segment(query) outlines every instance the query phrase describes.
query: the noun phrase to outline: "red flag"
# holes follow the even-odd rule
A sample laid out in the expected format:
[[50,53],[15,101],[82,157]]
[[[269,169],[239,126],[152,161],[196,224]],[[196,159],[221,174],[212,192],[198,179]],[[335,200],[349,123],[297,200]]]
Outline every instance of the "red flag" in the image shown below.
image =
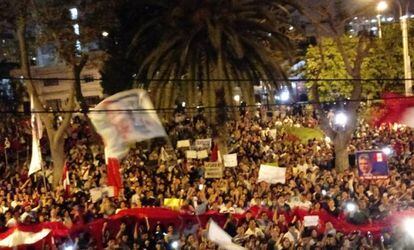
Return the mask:
[[117,158],[109,157],[111,158],[107,158],[107,176],[108,186],[113,186],[114,188],[114,195],[117,196],[119,195],[120,188],[121,190],[123,186],[122,184],[122,180],[120,172],[120,164],[118,159]]
[[218,161],[219,160],[218,153],[218,146],[215,142],[211,153],[211,161],[214,162]]
[[403,124],[410,127],[414,127],[414,97],[406,97],[393,93],[387,93],[383,95],[384,100],[384,107],[381,113],[374,123],[378,126],[385,123],[391,124],[396,123]]
[[67,195],[68,194],[70,193],[70,186],[69,171],[68,169],[67,162],[65,162],[63,172],[63,178],[62,176],[63,183],[63,187],[65,190]]

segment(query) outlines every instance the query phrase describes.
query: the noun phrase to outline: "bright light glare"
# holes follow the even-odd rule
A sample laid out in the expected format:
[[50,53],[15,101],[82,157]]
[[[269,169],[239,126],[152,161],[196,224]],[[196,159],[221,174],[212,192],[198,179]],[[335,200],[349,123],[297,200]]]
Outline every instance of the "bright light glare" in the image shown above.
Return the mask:
[[64,249],[65,250],[74,250],[74,247],[70,245],[69,246],[65,246]]
[[327,195],[327,191],[326,190],[322,190],[321,192],[323,196],[326,196]]
[[355,212],[357,209],[357,205],[355,203],[349,202],[351,203],[347,203],[345,208],[347,208],[345,209],[349,212]]
[[76,20],[78,17],[78,12],[77,8],[72,8],[68,11],[70,11],[71,17],[72,20]]
[[382,1],[378,3],[377,7],[377,11],[381,12],[387,9],[388,7],[388,5],[386,1]]
[[102,34],[103,37],[106,37],[110,34],[106,31],[103,31]]
[[239,102],[240,100],[240,95],[234,95],[234,98],[233,96],[234,101]]
[[285,90],[280,94],[280,100],[283,102],[288,101],[290,97],[290,95],[289,91]]
[[335,125],[344,126],[347,124],[348,120],[348,118],[346,114],[342,112],[340,112],[335,115],[334,120]]
[[382,149],[382,152],[387,155],[391,155],[393,151],[390,147],[386,147]]
[[182,102],[182,107],[185,107],[186,106],[186,102]]
[[403,223],[403,228],[406,233],[411,237],[414,238],[414,230],[412,230],[414,227],[414,218],[406,218]]
[[178,249],[179,245],[178,241],[175,241],[171,243],[171,247],[174,249]]

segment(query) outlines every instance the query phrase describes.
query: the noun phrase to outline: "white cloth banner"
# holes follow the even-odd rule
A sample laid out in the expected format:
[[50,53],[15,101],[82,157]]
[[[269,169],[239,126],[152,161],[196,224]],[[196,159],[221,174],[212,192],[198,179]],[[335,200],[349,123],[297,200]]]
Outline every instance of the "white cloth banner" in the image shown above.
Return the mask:
[[223,155],[224,166],[227,167],[236,167],[238,164],[237,158],[237,154],[235,153],[233,154],[229,154]]
[[[42,158],[40,144],[40,140],[42,136],[43,128],[40,118],[39,114],[37,113],[32,113],[31,117],[32,135],[32,154],[31,161],[29,167],[29,173],[27,174],[31,175],[41,170],[42,168]],[[34,107],[34,103],[33,96],[31,96],[31,111],[35,111]]]
[[247,248],[245,248],[236,244],[232,242],[232,237],[228,234],[219,226],[212,220],[211,219],[208,226],[207,239],[215,243],[220,247],[227,250],[243,250]]
[[165,137],[166,133],[162,125],[147,93],[141,89],[134,89],[127,91],[121,92],[107,98],[98,104],[92,111],[90,115],[91,120],[97,131],[102,136],[106,150],[106,158],[111,157],[120,159],[126,155],[128,151],[128,144],[142,141],[158,137]]
[[266,165],[262,164],[259,171],[258,182],[264,181],[270,184],[273,184],[280,183],[284,184],[286,179],[285,174],[286,176],[286,168],[282,168],[274,166]]
[[41,240],[45,238],[51,231],[50,229],[43,229],[37,233],[31,232],[20,231],[18,228],[14,228],[12,233],[8,236],[0,241],[0,247],[7,247],[12,248],[17,247],[21,245],[27,245],[36,243]]
[[314,226],[318,226],[319,224],[319,216],[315,215],[316,216],[304,216],[304,226],[307,227]]

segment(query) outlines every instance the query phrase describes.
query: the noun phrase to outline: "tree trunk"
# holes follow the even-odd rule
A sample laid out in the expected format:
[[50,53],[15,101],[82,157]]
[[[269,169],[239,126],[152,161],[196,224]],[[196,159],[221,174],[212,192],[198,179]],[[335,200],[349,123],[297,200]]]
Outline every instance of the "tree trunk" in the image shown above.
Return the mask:
[[74,84],[76,99],[78,102],[81,109],[85,115],[86,116],[87,116],[88,106],[82,93],[81,84],[81,73],[88,59],[88,56],[82,56],[82,58],[79,64],[77,65],[73,65],[72,70],[74,78]]
[[[64,139],[61,137],[56,141],[50,144],[51,146],[51,156],[53,164],[53,181],[52,185],[53,189],[57,189],[55,188],[59,186],[63,173],[64,164],[65,160],[64,143]],[[51,139],[50,137],[49,140]]]
[[336,132],[336,136],[333,140],[335,156],[335,167],[339,172],[343,172],[345,170],[349,168],[349,161],[348,148],[347,146],[349,145],[350,137],[345,134],[347,133]]

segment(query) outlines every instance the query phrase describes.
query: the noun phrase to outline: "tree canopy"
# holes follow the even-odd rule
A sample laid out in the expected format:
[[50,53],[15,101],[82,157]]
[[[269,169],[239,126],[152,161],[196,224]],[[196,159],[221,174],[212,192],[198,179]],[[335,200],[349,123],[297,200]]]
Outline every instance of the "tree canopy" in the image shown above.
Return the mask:
[[[404,84],[403,80],[381,80],[384,79],[404,79],[404,74],[401,32],[399,24],[391,24],[383,26],[383,38],[375,40],[374,46],[370,49],[369,54],[363,61],[362,65],[361,76],[364,79],[377,79],[370,81],[363,82],[363,93],[364,97],[377,97],[385,91],[392,91],[403,92]],[[305,78],[312,79],[318,78],[319,79],[353,79],[346,70],[342,57],[335,43],[332,38],[325,37],[320,42],[323,48],[322,53],[326,64],[320,64],[321,51],[318,45],[310,46],[307,51],[305,58]],[[336,80],[330,81],[326,81],[320,80],[318,84],[321,100],[326,101],[349,98],[353,87],[351,81],[340,81]],[[340,37],[345,47],[345,51],[353,61],[355,58],[355,49],[358,38],[347,35]],[[308,82],[308,88],[312,86],[313,82]],[[413,28],[410,33],[414,35]],[[413,57],[414,51],[410,51]]]

